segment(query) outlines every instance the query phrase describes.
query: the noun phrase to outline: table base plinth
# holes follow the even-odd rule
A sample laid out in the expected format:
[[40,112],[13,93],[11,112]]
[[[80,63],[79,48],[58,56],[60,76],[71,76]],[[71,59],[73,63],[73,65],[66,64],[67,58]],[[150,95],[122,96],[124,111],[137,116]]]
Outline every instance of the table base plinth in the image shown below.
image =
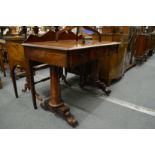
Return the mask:
[[54,105],[53,107],[49,100],[46,100],[45,102],[41,104],[41,106],[44,110],[52,112],[61,117],[65,120],[67,121],[67,123],[73,127],[76,127],[78,124],[78,122],[75,117],[71,114],[70,109],[69,107],[62,102],[56,106]]

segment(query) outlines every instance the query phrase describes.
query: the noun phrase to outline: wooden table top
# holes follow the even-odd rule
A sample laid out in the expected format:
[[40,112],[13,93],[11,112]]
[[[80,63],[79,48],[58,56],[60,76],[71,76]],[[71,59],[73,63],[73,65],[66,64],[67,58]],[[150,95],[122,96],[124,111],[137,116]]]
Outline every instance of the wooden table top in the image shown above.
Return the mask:
[[119,42],[113,42],[105,41],[99,42],[95,40],[88,40],[90,41],[86,40],[84,45],[81,40],[77,42],[72,40],[68,40],[66,41],[50,41],[40,42],[24,43],[22,44],[23,46],[32,47],[45,48],[50,49],[61,50],[65,51],[74,50],[84,49],[96,47],[109,46],[114,45],[118,45],[121,43]]

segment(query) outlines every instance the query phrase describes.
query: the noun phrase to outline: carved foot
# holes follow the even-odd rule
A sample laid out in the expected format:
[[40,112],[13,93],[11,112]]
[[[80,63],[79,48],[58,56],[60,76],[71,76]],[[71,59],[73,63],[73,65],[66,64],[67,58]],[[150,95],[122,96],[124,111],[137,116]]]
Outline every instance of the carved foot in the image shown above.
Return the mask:
[[111,90],[107,88],[105,84],[102,82],[98,80],[96,81],[92,79],[88,79],[86,80],[80,81],[80,87],[82,88],[86,85],[88,85],[99,88],[100,89],[106,93],[106,95],[109,95],[111,92]]
[[[24,86],[24,89],[22,89],[22,92],[27,92],[25,91],[30,90],[29,85],[27,82]],[[35,93],[36,99],[40,101],[43,101],[43,97],[40,97],[42,96],[37,93]]]
[[23,90],[22,88],[22,92],[27,92],[25,91],[29,90],[29,86],[28,83],[25,83],[24,88]]
[[75,118],[70,112],[70,111],[69,107],[63,104],[62,106],[55,108],[54,109],[54,110],[56,113],[57,114],[61,117],[62,117],[66,120],[68,124],[74,127],[78,124],[77,120]]
[[153,50],[150,50],[148,54],[150,56],[154,55],[153,54]]
[[100,89],[106,93],[106,95],[109,95],[111,92],[111,90],[107,88],[105,84],[103,82],[99,81],[95,81],[94,84],[96,87]]
[[63,103],[61,104],[57,107],[52,107],[51,104],[50,106],[48,101],[45,101],[45,102],[41,104],[41,106],[44,110],[52,112],[66,120],[68,124],[72,126],[72,127],[76,127],[78,124],[78,122],[75,118],[70,112],[70,108]]
[[40,101],[43,101],[43,97],[37,93],[35,93],[36,99]]
[[144,60],[146,63],[147,59],[147,55],[144,56]]
[[107,88],[103,91],[107,94],[105,95],[110,95],[111,91],[111,90]]

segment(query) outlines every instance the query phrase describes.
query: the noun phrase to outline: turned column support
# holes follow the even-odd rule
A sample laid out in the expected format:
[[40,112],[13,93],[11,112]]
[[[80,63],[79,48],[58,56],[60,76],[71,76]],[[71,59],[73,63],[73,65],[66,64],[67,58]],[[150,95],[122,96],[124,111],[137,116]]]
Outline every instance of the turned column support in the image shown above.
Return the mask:
[[61,97],[60,83],[59,80],[61,76],[61,68],[60,68],[56,66],[52,66],[50,67],[51,87],[50,85],[51,89],[51,98],[47,103],[45,100],[45,102],[41,104],[41,107],[45,110],[51,111],[52,112],[56,114],[57,115],[58,115],[66,120],[69,125],[73,126],[73,127],[77,125],[78,123],[74,116],[70,113],[70,111],[69,107],[65,105]]

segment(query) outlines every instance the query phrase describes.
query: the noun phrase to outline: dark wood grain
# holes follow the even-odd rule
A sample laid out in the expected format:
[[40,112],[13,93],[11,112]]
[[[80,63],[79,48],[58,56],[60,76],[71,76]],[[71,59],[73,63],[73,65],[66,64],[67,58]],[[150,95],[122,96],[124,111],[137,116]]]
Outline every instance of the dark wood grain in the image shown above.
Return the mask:
[[140,62],[141,63],[144,61],[146,61],[148,52],[149,52],[150,47],[149,46],[151,40],[149,39],[151,39],[149,34],[139,34],[138,36],[137,34],[136,41],[135,45],[136,43],[135,51],[134,55],[138,63]]
[[[80,27],[82,27],[93,32],[98,35],[98,39],[99,43],[101,41],[101,37],[100,33],[96,30],[90,27],[91,26],[66,26],[65,28],[57,32],[56,37],[57,42],[59,40],[71,40],[76,39],[76,41],[80,40],[84,40],[84,38],[80,33],[79,35],[79,31]],[[77,29],[77,33],[75,34],[72,32],[70,31],[73,29],[75,28]]]
[[49,31],[43,35],[39,37],[40,36],[29,35],[28,39],[23,42],[27,43],[32,42],[30,43],[34,42],[38,42],[49,41],[55,41],[56,37],[56,33],[52,31]]

